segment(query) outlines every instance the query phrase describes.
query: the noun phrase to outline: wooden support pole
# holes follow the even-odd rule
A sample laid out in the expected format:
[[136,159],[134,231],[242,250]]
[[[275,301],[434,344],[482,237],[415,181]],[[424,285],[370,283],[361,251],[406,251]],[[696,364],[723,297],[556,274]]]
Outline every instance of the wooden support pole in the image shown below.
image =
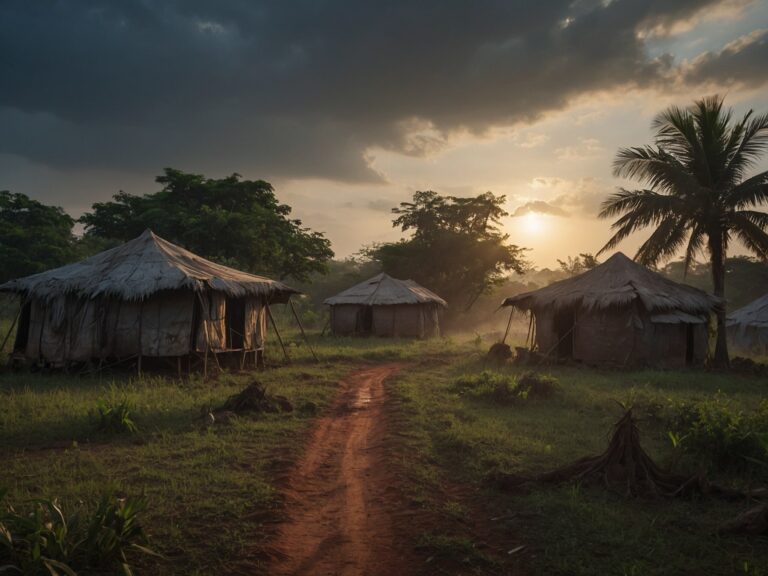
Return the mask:
[[505,344],[510,330],[514,309],[510,308],[510,313],[504,336],[501,343]]
[[304,340],[312,355],[315,361],[315,362],[319,363],[319,360],[317,356],[311,346],[305,332],[299,317],[296,311],[292,300],[289,299],[290,308],[297,323],[299,327]]
[[265,303],[265,307],[269,318],[278,340],[280,344],[283,351],[286,362],[290,364],[290,358],[287,352],[287,350],[281,337],[272,314],[268,303]]
[[17,323],[23,309],[24,303],[22,302],[16,315],[12,323],[10,328],[7,333],[0,348],[0,355],[4,351],[6,344],[10,338],[11,335]]

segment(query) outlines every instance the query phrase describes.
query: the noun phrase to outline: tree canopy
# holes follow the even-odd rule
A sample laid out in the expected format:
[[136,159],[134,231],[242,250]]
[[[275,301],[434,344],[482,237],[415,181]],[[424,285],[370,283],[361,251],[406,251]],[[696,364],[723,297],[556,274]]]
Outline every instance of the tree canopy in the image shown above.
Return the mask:
[[290,218],[291,207],[278,202],[271,184],[262,180],[243,180],[237,173],[219,180],[168,168],[155,180],[163,186],[159,192],[138,196],[122,192],[115,195],[112,201],[94,204],[91,212],[80,217],[88,236],[125,241],[135,237],[148,228],[165,238],[207,258],[248,271],[284,278],[306,280],[312,273],[323,271],[333,254],[329,241],[320,233],[314,232],[303,226],[300,220]]
[[486,293],[503,282],[507,273],[511,271],[522,273],[528,267],[523,255],[524,249],[508,243],[509,236],[500,230],[500,219],[508,214],[503,208],[506,196],[497,196],[490,192],[467,198],[440,195],[432,191],[416,191],[411,202],[405,202],[393,210],[393,226],[412,232],[412,236],[399,242],[376,245],[366,251],[367,255],[380,263],[383,270],[394,277],[415,280],[445,298],[453,309],[469,309],[480,295]]
[[71,262],[76,255],[76,243],[72,232],[75,221],[59,207],[45,205],[23,194],[0,191],[0,282],[44,271]]

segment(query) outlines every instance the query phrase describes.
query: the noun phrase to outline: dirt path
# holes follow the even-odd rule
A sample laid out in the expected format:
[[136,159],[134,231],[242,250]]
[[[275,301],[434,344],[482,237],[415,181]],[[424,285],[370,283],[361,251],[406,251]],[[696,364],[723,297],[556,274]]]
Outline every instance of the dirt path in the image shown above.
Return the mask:
[[355,373],[345,380],[340,394],[329,415],[320,419],[310,439],[305,455],[292,472],[285,494],[288,519],[282,524],[274,543],[278,555],[268,573],[277,575],[350,576],[403,575],[409,572],[403,546],[398,546],[394,522],[402,513],[398,508],[393,469],[388,465],[385,442],[386,417],[385,406],[386,393],[384,381],[400,368],[392,364],[378,366]]

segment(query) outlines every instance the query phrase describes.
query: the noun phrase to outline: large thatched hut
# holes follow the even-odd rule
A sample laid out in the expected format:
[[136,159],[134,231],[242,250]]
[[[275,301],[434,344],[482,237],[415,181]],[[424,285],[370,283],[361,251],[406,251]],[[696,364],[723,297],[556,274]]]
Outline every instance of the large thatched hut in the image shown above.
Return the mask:
[[407,337],[426,338],[440,335],[439,314],[440,309],[446,306],[446,302],[434,293],[411,280],[400,280],[381,273],[334,296],[325,300],[325,304],[330,306],[330,324],[332,333],[338,335],[372,335],[388,337]]
[[728,315],[727,322],[727,331],[729,347],[738,353],[754,355],[768,355],[768,293],[758,299]]
[[79,262],[0,285],[0,291],[19,294],[22,303],[14,349],[14,358],[52,366],[62,366],[97,361],[101,364],[136,358],[140,369],[142,359],[170,359],[173,366],[180,369],[204,365],[213,354],[212,362],[234,358],[241,363],[259,362],[265,341],[267,305],[286,301],[295,290],[277,281],[246,273],[211,262],[165,240],[147,230],[138,238]]
[[609,364],[623,366],[638,366],[677,367],[700,364],[705,360],[708,348],[708,320],[712,311],[720,304],[718,299],[696,288],[676,283],[636,263],[621,253],[616,253],[605,262],[580,275],[554,283],[544,288],[508,298],[502,304],[532,313],[533,345],[542,354],[552,358],[568,358],[590,364]]

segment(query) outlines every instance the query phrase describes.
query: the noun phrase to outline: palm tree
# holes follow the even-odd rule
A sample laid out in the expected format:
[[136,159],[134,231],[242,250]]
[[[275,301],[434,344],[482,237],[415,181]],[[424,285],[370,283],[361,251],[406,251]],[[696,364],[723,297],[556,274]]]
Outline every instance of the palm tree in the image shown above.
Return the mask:
[[[620,149],[614,161],[614,176],[638,180],[647,189],[635,190],[620,189],[601,204],[600,218],[617,218],[612,225],[613,235],[600,252],[613,248],[632,233],[648,227],[656,228],[639,249],[634,259],[646,265],[653,265],[685,249],[684,263],[686,271],[697,254],[705,253],[710,261],[715,296],[725,297],[725,261],[730,243],[736,239],[763,260],[768,259],[768,214],[755,209],[768,202],[768,171],[745,178],[747,173],[768,149],[768,114],[755,116],[751,110],[738,121],[733,120],[733,111],[723,107],[723,97],[713,96],[698,101],[688,108],[670,107],[655,118],[652,126],[655,131],[655,145]],[[724,328],[726,312],[724,307],[717,312],[717,337],[714,360],[715,366],[726,367],[729,362]]]

